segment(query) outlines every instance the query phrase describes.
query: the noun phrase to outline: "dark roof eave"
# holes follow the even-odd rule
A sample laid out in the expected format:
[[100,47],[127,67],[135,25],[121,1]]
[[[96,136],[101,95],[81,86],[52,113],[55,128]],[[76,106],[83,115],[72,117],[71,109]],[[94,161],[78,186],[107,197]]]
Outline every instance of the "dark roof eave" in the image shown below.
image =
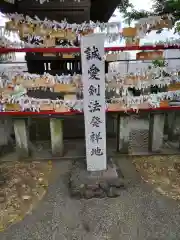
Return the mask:
[[[90,18],[93,22],[94,21],[108,22],[109,19],[112,15],[114,11],[119,3],[120,0],[103,0],[103,3],[102,0],[95,0],[91,2],[91,9]],[[25,12],[21,12],[20,7],[18,10],[18,3],[16,4],[12,4],[8,3],[3,0],[1,0],[0,7],[1,12],[6,13],[12,13],[16,12],[24,14],[23,13]],[[47,15],[50,15],[50,11],[49,12],[48,10]],[[28,11],[28,7],[26,11],[27,13]],[[36,15],[36,12],[34,12],[34,15]],[[52,15],[53,17],[53,12]],[[53,19],[56,20],[58,19]],[[51,18],[52,20],[52,17]]]
[[91,20],[94,21],[108,22],[108,21],[114,12],[118,5],[121,0],[104,0],[102,4],[102,1],[100,0],[95,0],[97,1],[93,1],[91,5]]
[[16,4],[12,4],[7,2],[3,0],[1,0],[0,7],[0,11],[3,13],[12,13],[17,12],[17,5]]

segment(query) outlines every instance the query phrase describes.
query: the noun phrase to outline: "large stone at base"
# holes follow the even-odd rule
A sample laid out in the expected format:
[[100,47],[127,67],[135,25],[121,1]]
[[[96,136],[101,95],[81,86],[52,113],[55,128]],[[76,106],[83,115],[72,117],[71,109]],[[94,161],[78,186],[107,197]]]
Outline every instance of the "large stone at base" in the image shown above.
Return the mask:
[[110,162],[106,171],[90,172],[88,172],[86,168],[86,164],[83,162],[75,162],[73,166],[73,168],[69,177],[69,188],[71,196],[79,199],[80,198],[84,198],[88,199],[93,198],[116,197],[118,197],[121,193],[122,189],[124,189],[124,181],[123,177],[120,173],[119,169],[117,169],[115,165]]

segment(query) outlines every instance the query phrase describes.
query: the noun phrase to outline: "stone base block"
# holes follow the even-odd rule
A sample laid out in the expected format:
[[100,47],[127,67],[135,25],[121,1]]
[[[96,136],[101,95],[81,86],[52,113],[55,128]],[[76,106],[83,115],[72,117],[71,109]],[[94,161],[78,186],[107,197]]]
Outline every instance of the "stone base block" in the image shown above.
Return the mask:
[[82,162],[76,162],[74,165],[69,178],[69,185],[70,195],[73,197],[78,199],[83,198],[87,199],[94,198],[116,197],[120,196],[121,192],[125,187],[123,176],[120,176],[120,172],[116,167],[114,164],[110,163],[106,171],[90,172],[89,173],[86,169],[86,165]]

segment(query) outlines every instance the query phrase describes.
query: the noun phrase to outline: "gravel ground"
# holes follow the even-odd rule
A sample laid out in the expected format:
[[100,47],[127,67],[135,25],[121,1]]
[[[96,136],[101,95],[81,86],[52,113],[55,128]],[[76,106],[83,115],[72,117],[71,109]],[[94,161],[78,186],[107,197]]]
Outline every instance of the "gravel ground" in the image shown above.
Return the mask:
[[74,200],[69,197],[66,184],[67,180],[65,173],[69,171],[71,165],[70,161],[62,161],[55,164],[56,173],[52,179],[52,183],[46,196],[34,212],[18,224],[14,225],[4,232],[0,233],[0,240],[58,240],[103,240],[107,239],[116,240],[165,240],[176,240],[180,239],[180,213],[179,202],[167,198],[157,193],[146,184],[138,180],[134,181],[134,186],[130,185],[128,189],[123,191],[119,198],[111,199]]

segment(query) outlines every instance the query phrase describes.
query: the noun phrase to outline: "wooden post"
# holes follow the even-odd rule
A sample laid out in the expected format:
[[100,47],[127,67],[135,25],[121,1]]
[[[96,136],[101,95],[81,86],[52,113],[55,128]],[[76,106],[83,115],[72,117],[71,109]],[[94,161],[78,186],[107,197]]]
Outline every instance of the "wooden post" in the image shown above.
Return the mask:
[[51,142],[52,152],[53,156],[63,156],[64,151],[63,140],[63,124],[62,119],[59,119],[51,118],[50,121],[51,140]]
[[17,119],[15,120],[14,121],[14,129],[16,144],[16,150],[19,157],[28,157],[29,155],[28,138],[28,133],[26,124],[26,120],[24,119]]
[[130,134],[129,116],[122,116],[120,117],[119,128],[119,152],[122,153],[128,153],[129,149],[129,132]]
[[160,113],[156,113],[154,114],[150,114],[149,133],[149,151],[155,152],[159,152],[161,149],[161,148],[163,145],[164,131],[165,115]]

